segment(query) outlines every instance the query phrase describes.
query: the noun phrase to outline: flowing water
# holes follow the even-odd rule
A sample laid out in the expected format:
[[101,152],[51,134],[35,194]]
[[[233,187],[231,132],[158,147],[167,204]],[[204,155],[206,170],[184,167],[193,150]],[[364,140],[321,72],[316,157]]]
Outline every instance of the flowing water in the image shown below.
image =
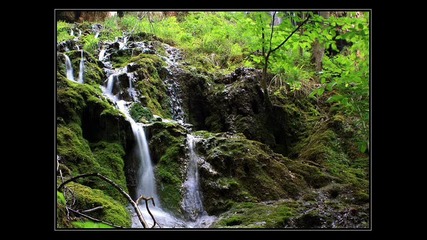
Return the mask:
[[83,77],[84,71],[84,52],[83,50],[79,50],[81,51],[81,58],[79,68],[79,76],[78,81],[79,83],[83,83],[84,81]]
[[74,81],[74,77],[73,72],[72,64],[69,57],[65,54],[64,53],[65,59],[66,71],[66,75],[67,79]]
[[[199,139],[190,134],[187,135],[188,153],[188,162],[186,179],[183,185],[184,197],[182,203],[182,208],[185,213],[185,220],[175,216],[162,208],[156,189],[156,181],[154,171],[154,167],[151,158],[147,139],[143,125],[134,121],[130,115],[128,107],[136,100],[136,92],[132,87],[136,78],[134,72],[128,72],[128,66],[120,69],[113,69],[111,62],[108,61],[109,50],[108,47],[101,49],[98,58],[104,63],[104,69],[107,74],[106,86],[102,88],[105,96],[107,96],[126,117],[131,126],[136,143],[134,153],[139,163],[138,176],[136,191],[137,196],[153,197],[155,202],[155,207],[149,201],[149,208],[156,220],[157,225],[154,227],[169,228],[202,228],[210,226],[216,218],[212,216],[208,216],[203,207],[202,201],[202,197],[199,185],[198,167],[197,166],[201,159],[196,153],[195,148],[196,143]],[[167,61],[169,74],[165,80],[172,101],[173,117],[177,122],[185,126],[185,115],[182,109],[182,101],[180,97],[180,90],[179,85],[173,75],[179,71],[178,62],[181,58],[178,50],[169,46],[166,49],[169,55],[168,57],[162,57]],[[124,75],[129,79],[129,83],[127,91],[129,98],[124,100],[121,94],[126,89],[116,89],[120,87],[119,80]],[[146,221],[150,228],[154,223],[146,208],[144,200],[139,206]],[[132,213],[132,228],[141,228],[142,226],[133,208],[129,206],[129,209]],[[127,49],[127,37],[117,39],[119,46],[119,50]],[[147,46],[142,42],[134,42],[133,44],[141,49]]]

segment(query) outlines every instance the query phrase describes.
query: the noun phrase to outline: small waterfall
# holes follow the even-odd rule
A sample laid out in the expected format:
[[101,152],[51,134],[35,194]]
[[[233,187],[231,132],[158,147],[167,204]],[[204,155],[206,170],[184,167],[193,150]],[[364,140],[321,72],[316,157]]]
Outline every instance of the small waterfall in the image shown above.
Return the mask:
[[185,114],[183,110],[182,103],[182,99],[180,96],[181,91],[179,83],[172,77],[179,72],[178,61],[182,59],[180,51],[178,49],[165,45],[165,50],[169,55],[167,58],[163,58],[167,64],[168,75],[164,82],[167,87],[169,96],[171,97],[172,118],[182,125],[184,125],[185,118]]
[[101,49],[99,55],[98,60],[101,61],[104,59],[106,49],[105,51],[105,49]]
[[189,149],[189,162],[187,172],[187,178],[184,184],[185,193],[184,194],[183,204],[183,208],[186,213],[186,217],[193,221],[200,217],[203,214],[207,214],[204,210],[199,187],[199,177],[197,164],[198,164],[199,157],[195,151],[195,145],[198,139],[196,139],[192,134],[187,134],[187,141]]
[[79,76],[78,81],[79,83],[83,83],[84,81],[83,77],[84,71],[84,52],[85,51],[81,50],[81,59],[79,69],[80,67],[79,72]]
[[94,38],[98,38],[98,37],[100,33],[99,30],[97,33],[96,31]]
[[70,31],[70,36],[74,36],[74,33],[72,28]]
[[[185,213],[185,217],[191,222],[187,222],[187,227],[206,227],[211,225],[216,218],[208,215],[203,206],[202,197],[202,193],[200,189],[199,182],[198,163],[200,158],[196,153],[195,148],[196,142],[201,139],[195,137],[191,134],[187,134],[187,142],[189,151],[188,154],[189,158],[187,168],[186,180],[183,184],[184,196],[182,203],[182,207]],[[178,49],[165,45],[165,50],[170,55],[166,58],[163,58],[168,65],[167,69],[169,73],[167,77],[164,81],[168,89],[169,95],[171,98],[172,112],[173,119],[183,126],[191,132],[191,125],[185,122],[185,114],[182,105],[181,90],[178,81],[173,77],[181,71],[179,67],[179,60],[183,60],[181,54]]]
[[131,123],[131,127],[137,143],[135,150],[135,156],[139,159],[140,165],[138,171],[138,179],[141,179],[138,183],[136,191],[138,197],[142,195],[149,197],[153,197],[155,201],[156,206],[160,206],[159,198],[158,198],[156,189],[154,172],[151,158],[148,145],[147,140],[143,126],[141,124],[137,124],[129,114],[124,100],[120,100],[116,102],[118,107],[126,116],[127,120]]
[[67,79],[74,81],[74,77],[73,72],[72,64],[69,57],[65,54],[64,53],[65,59],[66,71],[66,75]]

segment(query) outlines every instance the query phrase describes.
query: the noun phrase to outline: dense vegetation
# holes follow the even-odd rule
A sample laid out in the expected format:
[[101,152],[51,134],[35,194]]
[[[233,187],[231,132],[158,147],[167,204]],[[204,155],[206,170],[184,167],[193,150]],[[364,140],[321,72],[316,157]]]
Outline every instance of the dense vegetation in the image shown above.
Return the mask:
[[[220,218],[212,227],[278,228],[369,227],[369,117],[370,41],[369,12],[126,12],[109,18],[104,15],[75,23],[63,14],[57,22],[57,131],[58,185],[66,178],[89,172],[98,172],[115,181],[126,191],[132,193],[136,181],[131,153],[134,143],[130,127],[124,117],[103,95],[98,85],[105,85],[106,76],[102,64],[97,58],[101,48],[125,37],[132,41],[143,41],[149,43],[157,54],[119,50],[111,54],[113,67],[118,68],[133,66],[138,79],[135,84],[140,100],[133,103],[129,114],[137,121],[149,124],[150,145],[163,205],[176,215],[180,215],[181,187],[185,177],[182,173],[186,162],[185,135],[189,131],[177,123],[160,121],[173,116],[165,83],[165,62],[161,58],[167,54],[161,46],[165,43],[182,50],[183,67],[174,80],[181,84],[183,106],[187,122],[191,124],[196,135],[203,138],[197,148],[199,153],[214,170],[199,165],[206,212]],[[57,213],[58,228],[87,227],[92,228],[110,226],[76,217],[67,218],[66,203],[73,202],[73,208],[87,209],[102,205],[104,210],[95,214],[97,218],[124,227],[130,227],[130,218],[126,201],[116,190],[105,184],[91,179],[85,179],[69,185],[64,192],[58,192]],[[85,59],[85,84],[78,84],[66,78],[64,51],[70,58],[74,69],[78,69],[81,54],[75,47],[83,48]]]

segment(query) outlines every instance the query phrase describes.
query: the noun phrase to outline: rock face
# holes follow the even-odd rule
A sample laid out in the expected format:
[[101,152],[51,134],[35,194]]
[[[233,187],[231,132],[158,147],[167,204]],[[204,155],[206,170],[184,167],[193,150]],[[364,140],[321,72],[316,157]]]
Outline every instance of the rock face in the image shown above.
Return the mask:
[[193,125],[196,130],[205,130],[213,132],[222,132],[243,133],[247,138],[265,143],[278,152],[286,154],[288,149],[286,135],[286,113],[283,109],[272,106],[261,88],[260,83],[261,72],[259,70],[244,68],[238,68],[231,74],[219,79],[209,79],[205,76],[185,72],[181,73],[177,79],[180,82],[183,89],[184,106],[186,110],[188,121]]
[[[81,41],[72,40],[58,44],[57,49],[57,153],[59,157],[59,168],[66,177],[83,173],[98,172],[115,181],[133,196],[137,184],[136,173],[139,163],[133,158],[134,138],[130,124],[126,119],[101,92],[100,86],[107,87],[108,77],[116,77],[111,91],[121,99],[131,102],[130,114],[136,122],[145,122],[159,195],[163,207],[178,216],[182,216],[183,185],[185,181],[188,162],[188,144],[185,136],[190,132],[202,139],[196,146],[196,151],[201,160],[198,164],[199,175],[204,207],[208,214],[222,217],[213,227],[290,228],[347,227],[367,227],[369,223],[369,192],[367,156],[355,153],[351,135],[339,116],[328,116],[324,113],[319,113],[307,96],[295,97],[276,92],[267,97],[260,86],[261,71],[248,68],[239,68],[225,76],[219,77],[192,70],[190,63],[178,65],[171,70],[169,61],[173,51],[152,34],[139,33],[101,44],[105,55],[99,59],[85,52],[84,85],[66,79],[65,53],[70,59],[77,79],[81,52]],[[130,218],[125,210],[126,200],[112,188],[91,180],[85,180],[73,186],[81,198],[79,206],[86,207],[96,203],[119,207],[113,211],[107,211],[98,216],[107,219],[118,219],[115,223],[130,226]],[[172,120],[172,116],[182,114],[187,125]],[[176,61],[186,60],[180,54]],[[63,207],[60,212],[66,213]]]

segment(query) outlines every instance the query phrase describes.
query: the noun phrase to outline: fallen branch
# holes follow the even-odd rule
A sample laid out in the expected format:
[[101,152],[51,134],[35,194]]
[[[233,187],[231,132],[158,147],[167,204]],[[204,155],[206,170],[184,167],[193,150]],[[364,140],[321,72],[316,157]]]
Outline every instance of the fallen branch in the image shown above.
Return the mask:
[[76,214],[89,219],[93,221],[102,223],[116,228],[124,228],[121,226],[119,226],[112,223],[106,222],[96,218],[92,217],[81,212],[67,207],[67,209]]
[[[133,207],[134,208],[141,223],[144,228],[147,228],[147,224],[139,208],[135,202],[121,187],[111,180],[102,175],[98,173],[93,173],[89,174],[83,174],[69,179],[62,183],[58,188],[59,191],[64,185],[68,183],[76,180],[80,178],[89,177],[93,176],[98,177],[114,186],[120,193],[126,197]],[[154,218],[150,212],[150,215]],[[148,205],[147,208],[148,210]]]
[[94,208],[81,211],[81,212],[85,213],[95,211],[101,209],[103,209],[103,206],[96,206],[98,207],[94,207]]
[[155,198],[151,197],[148,198],[143,195],[142,195],[135,201],[137,205],[138,205],[141,199],[145,200],[145,202],[146,208],[148,212],[153,220],[153,226],[150,228],[154,228],[154,227],[157,223],[153,215],[148,207],[148,201],[151,200],[152,200],[152,203],[154,207],[155,205],[154,199]]

